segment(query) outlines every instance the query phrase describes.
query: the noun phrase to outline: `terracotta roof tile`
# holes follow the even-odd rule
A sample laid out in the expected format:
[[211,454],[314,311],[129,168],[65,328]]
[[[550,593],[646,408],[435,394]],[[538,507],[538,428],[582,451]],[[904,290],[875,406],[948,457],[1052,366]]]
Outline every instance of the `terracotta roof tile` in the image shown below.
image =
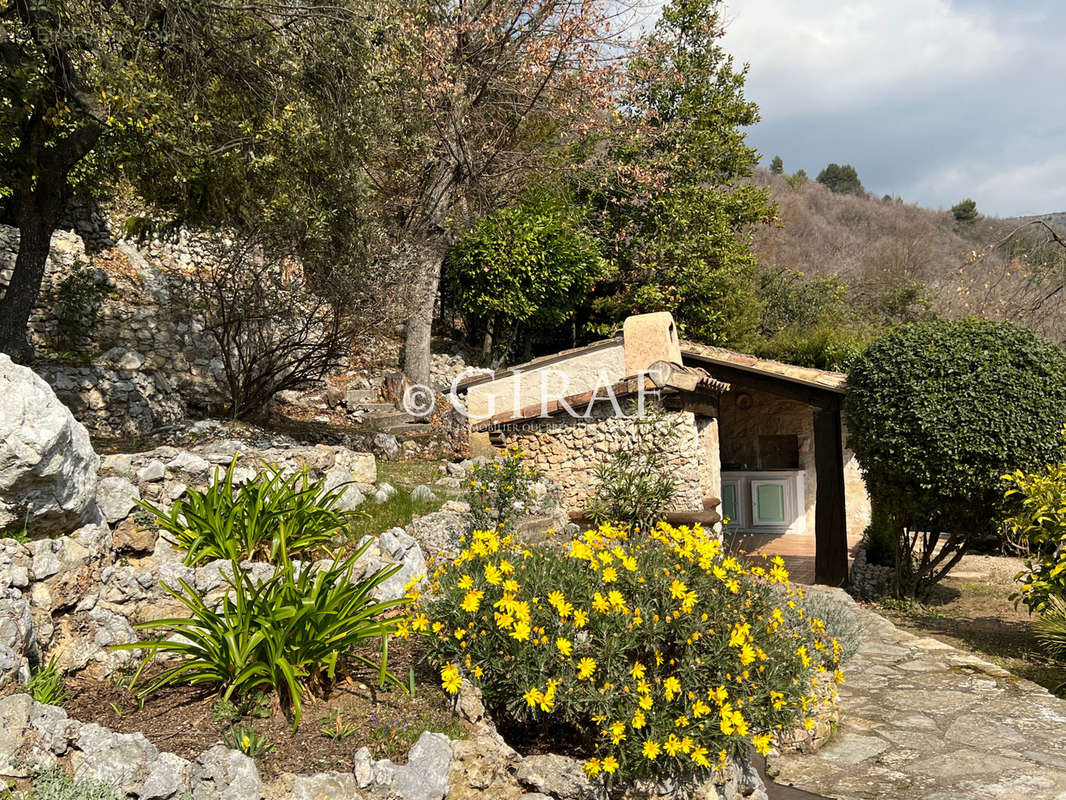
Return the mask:
[[681,341],[682,356],[690,356],[726,366],[731,366],[757,373],[788,380],[794,382],[828,389],[842,394],[846,391],[847,374],[789,364],[689,341]]

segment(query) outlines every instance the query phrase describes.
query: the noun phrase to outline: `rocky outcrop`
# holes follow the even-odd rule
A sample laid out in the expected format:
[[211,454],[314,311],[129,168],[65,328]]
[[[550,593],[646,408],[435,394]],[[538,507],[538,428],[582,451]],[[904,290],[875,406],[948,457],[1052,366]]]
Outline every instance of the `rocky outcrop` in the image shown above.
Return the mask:
[[99,460],[92,447],[86,430],[60,401],[45,381],[27,368],[14,364],[7,355],[0,354],[0,530],[24,526],[35,534],[59,533],[71,530],[94,515]]

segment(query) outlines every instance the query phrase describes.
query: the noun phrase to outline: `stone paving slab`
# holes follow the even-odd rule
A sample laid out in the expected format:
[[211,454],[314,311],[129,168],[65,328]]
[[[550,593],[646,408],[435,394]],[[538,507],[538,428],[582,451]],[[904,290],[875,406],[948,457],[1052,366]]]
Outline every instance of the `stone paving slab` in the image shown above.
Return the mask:
[[1066,702],[1039,686],[978,657],[928,637],[920,637],[899,629],[881,616],[854,603],[843,591],[809,587],[811,591],[829,591],[851,605],[864,631],[863,645],[845,667],[846,683],[840,687],[842,714],[839,728],[832,741],[816,753],[776,757],[769,765],[778,782],[841,800],[1066,800]]

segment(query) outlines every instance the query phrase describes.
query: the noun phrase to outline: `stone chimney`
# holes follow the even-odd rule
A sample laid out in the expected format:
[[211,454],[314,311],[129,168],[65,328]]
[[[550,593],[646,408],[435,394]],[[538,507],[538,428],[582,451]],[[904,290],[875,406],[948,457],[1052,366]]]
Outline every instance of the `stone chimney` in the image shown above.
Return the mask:
[[623,323],[623,336],[625,367],[626,374],[631,376],[641,371],[647,371],[652,364],[660,360],[679,365],[683,364],[677,327],[669,311],[629,316]]

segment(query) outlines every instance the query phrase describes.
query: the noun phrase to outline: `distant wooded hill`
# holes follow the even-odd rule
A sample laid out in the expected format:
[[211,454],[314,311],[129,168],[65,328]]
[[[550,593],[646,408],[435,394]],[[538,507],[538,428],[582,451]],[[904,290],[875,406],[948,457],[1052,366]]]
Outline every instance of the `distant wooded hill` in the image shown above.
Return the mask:
[[759,228],[755,233],[755,248],[766,284],[776,280],[793,285],[814,279],[835,286],[854,324],[878,325],[917,318],[932,313],[954,317],[976,314],[1026,325],[1062,344],[1066,338],[1066,245],[1055,241],[1052,230],[1066,242],[1066,212],[1024,218],[1004,219],[980,216],[972,222],[960,222],[952,212],[923,209],[895,198],[833,192],[815,181],[760,170],[754,180],[768,186],[779,210],[779,224]]

